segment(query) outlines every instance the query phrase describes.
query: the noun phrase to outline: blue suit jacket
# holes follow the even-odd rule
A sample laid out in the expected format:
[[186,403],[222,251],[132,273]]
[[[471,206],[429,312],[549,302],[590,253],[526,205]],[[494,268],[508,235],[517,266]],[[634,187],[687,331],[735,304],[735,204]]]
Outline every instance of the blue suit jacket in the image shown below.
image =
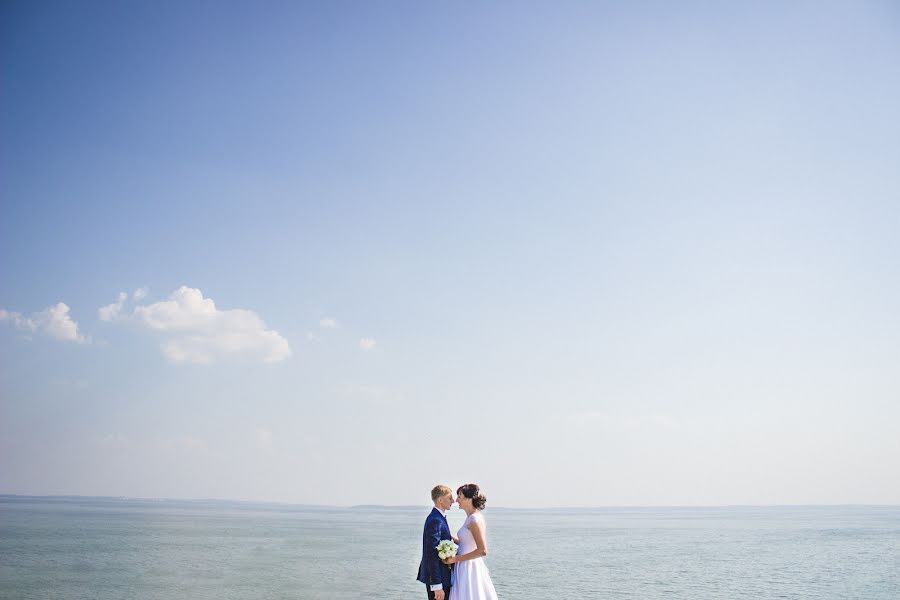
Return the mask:
[[426,519],[423,532],[423,544],[422,557],[419,568],[417,580],[429,586],[440,584],[447,588],[451,583],[451,568],[442,562],[438,556],[436,546],[443,540],[452,540],[452,536],[446,519],[438,509],[434,508]]

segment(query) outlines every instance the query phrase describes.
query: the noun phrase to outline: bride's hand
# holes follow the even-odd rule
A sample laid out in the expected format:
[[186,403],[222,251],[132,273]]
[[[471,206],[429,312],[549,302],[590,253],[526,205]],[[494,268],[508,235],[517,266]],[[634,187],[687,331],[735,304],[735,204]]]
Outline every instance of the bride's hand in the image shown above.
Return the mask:
[[443,559],[444,564],[451,565],[457,562],[457,561],[456,557],[449,557],[445,559]]

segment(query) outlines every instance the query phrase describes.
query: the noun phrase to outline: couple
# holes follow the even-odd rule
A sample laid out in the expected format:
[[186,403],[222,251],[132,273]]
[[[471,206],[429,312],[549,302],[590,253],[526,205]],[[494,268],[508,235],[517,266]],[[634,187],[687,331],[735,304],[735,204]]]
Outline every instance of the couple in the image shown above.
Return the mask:
[[[470,483],[457,488],[457,500],[448,486],[438,485],[430,492],[434,507],[426,519],[424,527],[422,556],[417,579],[426,584],[429,600],[497,600],[496,593],[483,558],[487,553],[485,524],[481,512],[487,502],[477,484]],[[455,501],[465,511],[467,518],[458,532],[458,536],[452,536],[445,514]],[[459,545],[456,556],[441,560],[437,548],[441,540],[451,540]]]

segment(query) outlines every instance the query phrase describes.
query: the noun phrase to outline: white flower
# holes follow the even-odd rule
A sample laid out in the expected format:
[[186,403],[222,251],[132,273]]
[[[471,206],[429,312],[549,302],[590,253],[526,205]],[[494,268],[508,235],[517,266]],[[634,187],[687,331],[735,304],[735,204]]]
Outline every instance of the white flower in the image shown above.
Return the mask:
[[447,558],[455,556],[457,551],[458,547],[452,540],[442,540],[436,548],[439,558],[443,560]]

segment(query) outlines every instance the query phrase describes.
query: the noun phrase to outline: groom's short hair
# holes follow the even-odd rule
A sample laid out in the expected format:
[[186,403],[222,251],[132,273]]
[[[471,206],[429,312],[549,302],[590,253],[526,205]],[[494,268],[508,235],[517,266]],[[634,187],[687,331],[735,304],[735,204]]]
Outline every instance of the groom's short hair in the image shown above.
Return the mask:
[[442,497],[448,494],[452,494],[452,489],[447,486],[443,485],[436,485],[431,491],[431,497],[433,502]]

